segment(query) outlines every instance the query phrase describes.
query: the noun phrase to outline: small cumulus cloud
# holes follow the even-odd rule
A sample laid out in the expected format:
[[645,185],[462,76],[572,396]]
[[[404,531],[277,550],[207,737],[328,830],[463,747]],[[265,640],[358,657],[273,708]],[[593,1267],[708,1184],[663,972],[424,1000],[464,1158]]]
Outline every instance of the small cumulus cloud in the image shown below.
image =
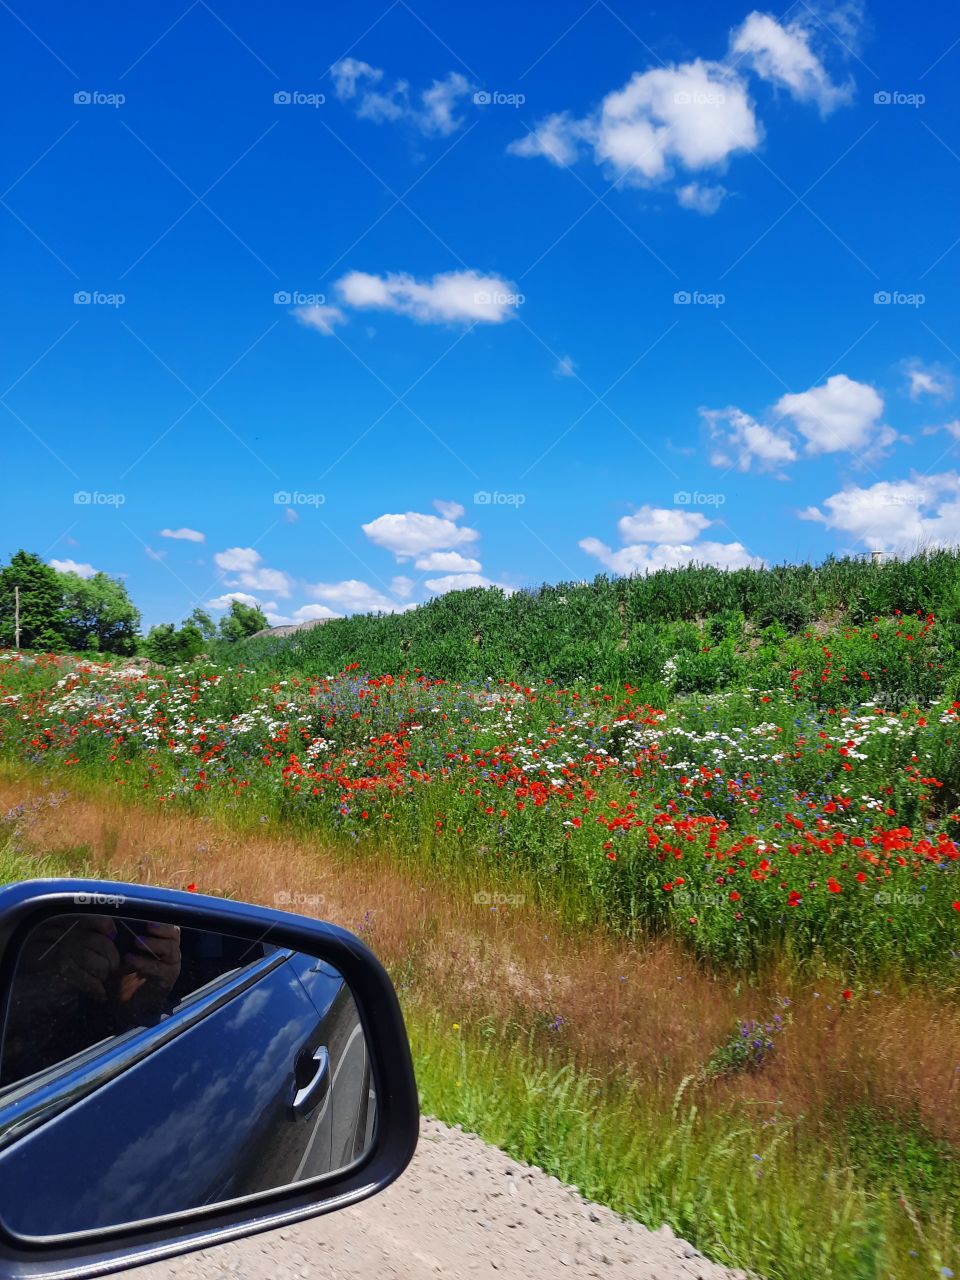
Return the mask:
[[359,118],[378,124],[406,122],[425,135],[450,136],[464,124],[464,118],[457,111],[473,93],[474,85],[460,72],[451,71],[441,79],[434,79],[428,88],[413,93],[408,81],[401,79],[388,82],[382,69],[358,59],[348,57],[340,60],[331,67],[335,95],[342,102],[352,104]]
[[361,526],[364,533],[371,542],[393,553],[398,561],[402,562],[436,550],[448,550],[479,539],[479,532],[469,527],[457,525],[453,520],[424,513],[407,512],[385,514]]
[[482,567],[481,562],[475,559],[469,558],[456,551],[435,551],[419,557],[415,560],[415,567],[420,570],[427,571],[478,573]]
[[419,323],[435,324],[454,323],[502,323],[513,316],[521,298],[510,280],[469,269],[435,274],[431,279],[419,280],[405,272],[378,275],[353,270],[338,280],[335,287],[344,304],[354,308],[389,311],[406,316]]
[[164,538],[176,540],[183,540],[195,543],[202,543],[206,540],[204,533],[187,527],[183,527],[176,529],[165,528],[160,531],[160,536]]
[[72,559],[52,559],[48,562],[57,572],[73,574],[81,578],[88,579],[93,577],[98,571],[88,563],[79,563]]
[[337,306],[322,304],[302,305],[292,309],[297,322],[306,327],[311,328],[327,336],[332,336],[337,324],[346,323],[347,318],[344,312]]

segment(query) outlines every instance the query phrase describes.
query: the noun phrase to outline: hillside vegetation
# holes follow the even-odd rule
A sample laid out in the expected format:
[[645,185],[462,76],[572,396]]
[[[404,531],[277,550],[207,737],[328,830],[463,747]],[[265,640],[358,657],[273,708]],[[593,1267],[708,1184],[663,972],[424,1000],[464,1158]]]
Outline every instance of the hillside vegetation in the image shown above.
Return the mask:
[[[436,678],[461,681],[487,678],[575,680],[661,686],[673,693],[717,691],[744,683],[784,688],[796,683],[790,672],[817,668],[816,681],[804,691],[817,699],[836,696],[867,662],[883,676],[880,687],[887,703],[908,698],[928,701],[943,694],[960,659],[960,551],[938,551],[878,564],[852,558],[829,559],[822,564],[727,571],[695,565],[631,578],[598,577],[591,583],[562,583],[507,595],[494,588],[452,592],[404,614],[343,617],[289,638],[262,638],[231,646],[228,660],[284,672],[334,673],[350,663],[371,674],[416,669]],[[936,619],[936,637],[926,631],[919,658],[897,646],[899,656],[877,654],[903,620],[920,615],[919,632],[932,613]],[[822,640],[828,633],[832,646],[831,675],[823,682]]]

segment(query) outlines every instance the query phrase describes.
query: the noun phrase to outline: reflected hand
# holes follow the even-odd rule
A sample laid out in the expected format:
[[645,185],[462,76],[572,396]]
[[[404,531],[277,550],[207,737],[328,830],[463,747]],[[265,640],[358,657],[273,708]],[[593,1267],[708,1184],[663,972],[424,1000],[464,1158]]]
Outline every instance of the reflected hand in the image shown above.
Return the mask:
[[148,981],[156,995],[164,995],[172,989],[180,974],[181,964],[180,929],[177,925],[151,922],[146,925],[146,934],[135,937],[138,949],[127,954],[124,958],[124,971],[120,976],[118,995],[120,1002],[127,1003]]
[[115,942],[117,931],[115,922],[107,917],[91,915],[61,917],[35,930],[20,958],[21,971],[49,984],[52,993],[79,991],[100,1002],[107,1001],[107,980],[119,969],[120,957]]

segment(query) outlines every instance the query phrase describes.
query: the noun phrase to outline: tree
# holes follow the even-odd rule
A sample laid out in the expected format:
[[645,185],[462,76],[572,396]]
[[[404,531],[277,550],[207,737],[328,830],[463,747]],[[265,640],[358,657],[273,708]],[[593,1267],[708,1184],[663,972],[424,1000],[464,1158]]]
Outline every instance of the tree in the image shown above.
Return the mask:
[[153,661],[163,664],[175,664],[179,657],[179,640],[174,623],[163,623],[151,627],[143,643],[142,648],[146,656]]
[[197,656],[205,647],[205,639],[198,625],[189,618],[182,626],[178,634],[179,650],[181,659],[188,660]]
[[68,647],[79,649],[92,649],[124,655],[134,654],[140,621],[140,613],[130,600],[123,583],[100,572],[85,580],[72,572],[57,575],[61,580],[66,618],[66,635]]
[[228,613],[220,619],[220,637],[227,642],[237,642],[269,626],[267,617],[258,606],[245,604],[237,600],[233,600]]
[[21,549],[11,559],[10,563],[0,570],[0,645],[11,648],[15,642],[15,590],[19,586],[20,647],[47,650],[63,649],[66,644],[65,634],[67,618],[64,611],[61,575],[37,556]]
[[216,638],[216,627],[210,615],[197,606],[183,625],[192,625],[197,628],[205,642],[209,642]]

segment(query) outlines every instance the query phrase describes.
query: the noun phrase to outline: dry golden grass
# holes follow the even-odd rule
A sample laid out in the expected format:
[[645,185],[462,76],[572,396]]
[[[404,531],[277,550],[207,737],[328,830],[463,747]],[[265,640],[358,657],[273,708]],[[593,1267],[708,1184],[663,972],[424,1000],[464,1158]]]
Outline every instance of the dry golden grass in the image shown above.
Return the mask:
[[[763,1072],[699,1082],[703,1103],[749,1102],[815,1117],[862,1102],[918,1114],[930,1129],[956,1142],[960,1136],[960,1011],[949,995],[913,988],[856,991],[845,1001],[838,977],[824,977],[821,984],[798,980],[785,969],[748,984],[735,975],[708,971],[667,939],[633,944],[595,932],[565,930],[554,916],[527,906],[494,910],[474,902],[473,893],[484,885],[444,884],[439,873],[413,875],[376,853],[347,854],[318,842],[231,831],[209,819],[138,806],[110,793],[74,793],[55,806],[41,804],[26,820],[24,846],[37,854],[85,846],[98,876],[223,894],[324,918],[363,934],[400,983],[404,1000],[460,1021],[488,1018],[494,1026],[559,1047],[566,1056],[604,1076],[628,1075],[669,1096],[686,1076],[698,1073],[742,1018],[769,1019],[779,1010],[787,1023]],[[43,796],[50,788],[0,775],[0,812]]]

